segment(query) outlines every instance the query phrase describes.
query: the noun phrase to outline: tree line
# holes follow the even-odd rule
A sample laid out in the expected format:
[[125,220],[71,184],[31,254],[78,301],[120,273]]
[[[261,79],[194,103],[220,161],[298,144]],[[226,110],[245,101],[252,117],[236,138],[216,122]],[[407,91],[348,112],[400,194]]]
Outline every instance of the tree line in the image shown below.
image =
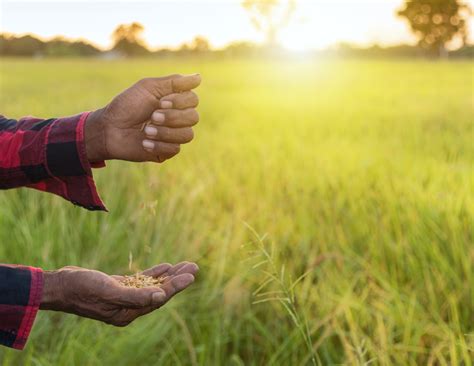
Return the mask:
[[[214,50],[209,47],[209,42],[203,37],[197,37],[189,43],[184,44],[177,49],[161,49],[154,51],[149,50],[146,46],[137,43],[125,41],[118,42],[111,50],[102,50],[84,41],[71,41],[61,38],[57,38],[47,41],[43,41],[31,35],[18,37],[10,35],[0,34],[0,56],[23,57],[93,57],[114,58],[137,57],[160,57],[177,56],[210,55],[228,57],[249,57],[276,56],[287,57],[291,56],[285,50],[275,47],[268,47],[245,41],[232,43],[223,49]],[[377,45],[367,48],[362,48],[346,43],[339,43],[327,50],[309,52],[314,56],[372,58],[410,58],[433,57],[433,52],[419,46],[400,45],[389,47],[381,47]],[[467,45],[455,51],[446,52],[445,56],[452,58],[474,58],[474,46]]]
[[[404,0],[396,15],[405,20],[418,40],[418,46],[424,54],[433,57],[444,57],[448,55],[447,45],[451,42],[456,42],[465,48],[468,34],[467,19],[474,14],[471,8],[464,0]],[[289,24],[297,6],[297,0],[242,0],[242,6],[246,9],[255,28],[264,34],[268,45],[276,45],[278,38],[278,32]],[[338,27],[336,22],[333,27]]]
[[[297,6],[297,0],[243,0],[242,5],[247,11],[256,29],[265,35],[266,44],[258,46],[249,42],[234,42],[222,50],[211,50],[209,42],[205,37],[199,36],[175,50],[163,49],[154,52],[148,48],[142,36],[144,28],[140,23],[121,24],[112,32],[113,46],[110,50],[104,51],[85,41],[71,41],[59,37],[48,41],[43,41],[31,35],[19,37],[0,33],[0,55],[11,56],[88,56],[125,57],[182,54],[186,55],[212,53],[234,56],[271,54],[272,56],[284,53],[278,44],[278,32],[289,24]],[[397,15],[406,20],[419,41],[417,46],[400,46],[385,48],[375,46],[368,49],[362,49],[346,44],[341,44],[323,53],[331,55],[384,57],[389,56],[411,57],[415,56],[446,57],[450,55],[456,57],[473,57],[473,47],[466,44],[467,36],[467,18],[472,15],[472,9],[460,0],[405,0]],[[452,52],[447,51],[447,45],[455,40],[462,46],[459,50]]]

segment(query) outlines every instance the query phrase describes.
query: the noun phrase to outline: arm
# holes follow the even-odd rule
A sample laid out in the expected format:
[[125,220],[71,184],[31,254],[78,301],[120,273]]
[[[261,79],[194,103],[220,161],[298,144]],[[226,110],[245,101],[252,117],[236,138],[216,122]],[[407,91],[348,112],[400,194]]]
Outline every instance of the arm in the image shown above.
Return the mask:
[[191,141],[193,137],[192,126],[198,122],[199,116],[195,108],[198,104],[198,97],[191,90],[199,85],[201,80],[199,75],[184,76],[174,75],[161,78],[149,78],[141,80],[117,96],[106,106],[91,113],[83,113],[73,117],[45,120],[26,118],[18,122],[4,118],[0,119],[0,188],[4,189],[25,186],[57,194],[80,206],[93,210],[106,210],[98,195],[92,177],[91,166],[104,166],[104,160],[116,159],[137,162],[154,162],[161,163],[177,154],[180,150],[180,145]]
[[23,349],[28,338],[38,310],[51,310],[64,312],[101,321],[116,326],[126,326],[139,317],[158,309],[165,304],[176,294],[192,284],[198,268],[195,263],[183,262],[173,266],[166,263],[154,267],[141,273],[154,277],[166,276],[164,283],[158,287],[152,287],[136,289],[122,286],[119,282],[122,276],[109,276],[102,272],[75,267],[65,267],[57,271],[43,271],[37,268],[11,265],[0,265],[0,344],[6,346],[18,349]]
[[[19,121],[0,119],[0,187],[4,189],[25,186],[58,194],[78,205],[91,209],[105,209],[95,190],[90,167],[94,164],[101,166],[104,160],[115,159],[139,162],[151,161],[161,163],[177,154],[181,144],[191,141],[193,134],[191,127],[198,122],[198,115],[195,109],[198,103],[197,96],[191,90],[200,84],[200,75],[184,76],[174,75],[169,77],[143,79],[116,97],[105,107],[89,113],[67,118],[44,120],[28,118]],[[118,283],[120,276],[109,276],[101,272],[74,267],[68,267],[52,272],[26,267],[0,265],[0,344],[21,349],[25,344],[38,309],[66,312],[120,326],[126,325],[138,317],[155,310],[166,303],[171,297],[191,284],[198,269],[195,264],[186,262],[174,266],[164,264],[143,272],[151,276],[167,275],[167,279],[160,288],[126,289]],[[8,274],[1,278],[2,271]]]
[[90,113],[84,113],[79,115],[65,118],[43,120],[34,118],[24,118],[19,121],[9,120],[0,116],[0,189],[18,188],[24,186],[56,194],[61,196],[80,206],[93,210],[104,210],[105,208],[97,193],[92,177],[91,165],[87,157],[84,134],[85,123]]

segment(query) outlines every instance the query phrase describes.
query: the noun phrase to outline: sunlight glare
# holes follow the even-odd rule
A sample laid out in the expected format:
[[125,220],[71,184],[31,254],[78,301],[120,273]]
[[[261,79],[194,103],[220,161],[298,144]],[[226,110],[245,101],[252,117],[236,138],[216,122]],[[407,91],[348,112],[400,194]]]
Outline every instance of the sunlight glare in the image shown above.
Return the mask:
[[280,41],[283,47],[289,51],[300,52],[306,51],[315,47],[312,43],[311,37],[305,37],[303,32],[299,28],[301,27],[291,27],[284,31],[280,37]]

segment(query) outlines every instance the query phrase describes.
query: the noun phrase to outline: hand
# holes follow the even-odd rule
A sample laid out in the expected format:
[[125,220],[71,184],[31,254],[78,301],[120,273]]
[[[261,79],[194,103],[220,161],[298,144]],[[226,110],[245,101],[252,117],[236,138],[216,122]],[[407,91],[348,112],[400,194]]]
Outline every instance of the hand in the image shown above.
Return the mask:
[[199,101],[197,95],[190,90],[197,87],[202,82],[199,74],[187,76],[174,75],[160,78],[147,78],[141,80],[117,96],[105,107],[90,114],[86,122],[85,132],[86,150],[89,161],[93,162],[111,159],[117,159],[138,162],[152,161],[157,162],[162,162],[176,155],[180,150],[180,144],[190,142],[193,138],[193,131],[191,127],[199,121],[199,116],[196,110]]
[[189,286],[194,281],[194,277],[198,270],[198,266],[194,263],[188,262],[183,262],[173,266],[167,263],[161,264],[142,272],[142,274],[154,277],[167,276],[164,283],[159,287],[135,288],[126,287],[118,283],[124,276],[110,276],[102,272],[71,266],[65,267],[57,271],[45,271],[42,300],[39,309],[60,311],[74,314],[79,316],[99,320],[117,326],[126,326],[138,317],[149,313],[161,307],[176,294]]

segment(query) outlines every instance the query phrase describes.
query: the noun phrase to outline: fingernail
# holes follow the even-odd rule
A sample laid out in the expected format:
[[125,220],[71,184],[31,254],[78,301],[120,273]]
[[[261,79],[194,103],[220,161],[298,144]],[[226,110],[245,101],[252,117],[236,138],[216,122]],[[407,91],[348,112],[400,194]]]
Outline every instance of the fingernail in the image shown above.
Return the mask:
[[165,115],[163,113],[159,112],[154,112],[152,116],[153,123],[154,122],[158,124],[161,124],[165,122]]
[[145,127],[145,131],[144,129],[146,135],[151,136],[155,136],[159,133],[158,132],[157,128],[150,126]]
[[171,101],[161,101],[161,108],[164,109],[171,109],[173,105]]
[[149,140],[143,140],[142,144],[145,150],[149,151],[150,152],[154,149],[155,145],[154,142],[153,142]]
[[166,299],[166,295],[163,291],[159,291],[152,294],[152,302],[154,305],[158,305],[162,304],[165,300]]

